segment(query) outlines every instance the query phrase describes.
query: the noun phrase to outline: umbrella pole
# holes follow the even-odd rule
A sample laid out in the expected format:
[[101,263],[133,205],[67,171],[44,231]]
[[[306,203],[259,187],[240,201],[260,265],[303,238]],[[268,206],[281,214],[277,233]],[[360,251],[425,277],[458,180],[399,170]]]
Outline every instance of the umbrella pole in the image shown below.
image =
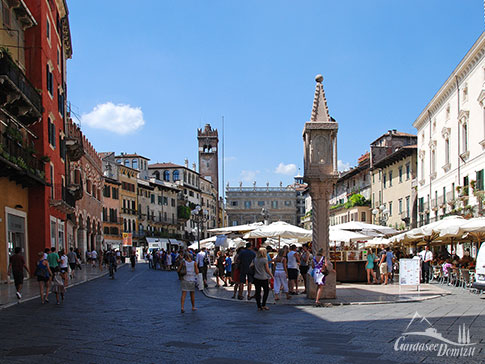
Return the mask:
[[281,237],[279,235],[278,237],[278,249],[280,249],[280,241]]

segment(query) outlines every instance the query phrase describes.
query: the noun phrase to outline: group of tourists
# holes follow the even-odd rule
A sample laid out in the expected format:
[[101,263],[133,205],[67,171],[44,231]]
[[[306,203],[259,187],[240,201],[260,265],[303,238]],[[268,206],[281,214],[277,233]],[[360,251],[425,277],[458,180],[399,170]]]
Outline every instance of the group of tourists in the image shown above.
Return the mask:
[[[216,278],[216,288],[221,287],[233,286],[233,299],[244,300],[244,286],[247,290],[246,300],[255,299],[258,310],[263,311],[270,310],[266,304],[270,290],[274,290],[274,299],[279,301],[280,291],[290,300],[292,295],[305,294],[308,288],[308,273],[311,268],[311,276],[318,287],[315,301],[315,305],[320,305],[320,299],[325,283],[325,277],[328,273],[328,263],[325,258],[322,249],[313,257],[307,245],[298,250],[296,245],[286,246],[276,251],[262,247],[257,248],[248,242],[245,247],[238,248],[235,252],[218,250],[215,255],[214,260],[215,269],[213,273]],[[197,254],[190,250],[179,255],[180,259],[177,270],[181,283],[182,296],[181,301],[181,312],[184,313],[184,303],[188,291],[190,294],[193,310],[195,310],[195,288],[199,285],[208,288],[207,274],[211,263],[210,255],[206,248],[202,248]],[[298,286],[300,274],[304,284],[304,290],[300,292]],[[252,295],[252,288],[254,284],[254,295]]]
[[50,290],[56,295],[56,303],[59,304],[64,300],[66,290],[69,282],[69,278],[74,278],[75,270],[81,267],[80,257],[76,251],[71,247],[68,253],[61,249],[57,254],[56,247],[51,248],[47,248],[42,252],[38,253],[38,259],[36,265],[35,275],[39,284],[40,296],[42,304],[49,302],[48,297]]
[[179,252],[171,251],[167,251],[164,249],[157,249],[145,252],[145,259],[149,266],[149,269],[170,271],[171,270],[176,270],[179,262],[181,258]]

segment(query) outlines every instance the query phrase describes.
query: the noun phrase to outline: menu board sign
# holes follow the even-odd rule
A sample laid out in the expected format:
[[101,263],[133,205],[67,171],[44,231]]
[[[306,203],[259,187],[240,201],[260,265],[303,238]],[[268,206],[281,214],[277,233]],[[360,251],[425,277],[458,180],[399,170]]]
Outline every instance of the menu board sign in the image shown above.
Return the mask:
[[420,285],[421,267],[421,261],[418,259],[399,259],[399,284],[402,285],[416,285],[416,286]]

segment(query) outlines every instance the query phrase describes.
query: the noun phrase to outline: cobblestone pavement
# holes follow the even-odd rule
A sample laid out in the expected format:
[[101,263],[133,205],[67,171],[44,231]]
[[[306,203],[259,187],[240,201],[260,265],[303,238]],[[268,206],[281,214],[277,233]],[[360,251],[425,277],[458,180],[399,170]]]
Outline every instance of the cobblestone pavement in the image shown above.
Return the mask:
[[[189,363],[373,363],[480,363],[485,361],[485,300],[462,290],[454,290],[453,294],[422,302],[376,305],[339,306],[321,308],[306,306],[271,306],[270,311],[258,312],[255,305],[211,299],[196,291],[197,312],[190,312],[190,302],[186,302],[186,313],[180,314],[180,291],[176,273],[148,270],[146,264],[139,264],[134,272],[126,268],[119,271],[114,281],[104,277],[68,289],[64,304],[55,305],[52,295],[49,303],[43,305],[36,299],[0,311],[0,363]],[[401,337],[416,312],[430,322],[418,318],[411,326],[414,332],[431,326],[446,339],[457,341],[459,328],[465,323],[475,350],[473,357],[461,358],[438,357],[436,352],[411,352],[394,350],[396,340]],[[408,337],[404,342],[439,343],[436,339],[425,337]]]
[[[438,284],[422,284],[418,292],[416,286],[399,286],[399,284],[379,285],[355,284],[347,284],[337,284],[337,299],[321,299],[320,302],[327,305],[345,305],[364,304],[387,303],[397,303],[418,301],[422,301],[439,297],[448,294],[446,287]],[[209,288],[204,289],[205,295],[211,298],[223,300],[237,301],[237,298],[232,298],[234,295],[234,288],[221,286],[216,288],[216,279],[211,273],[214,271],[211,269],[208,276],[209,280]],[[286,299],[285,294],[281,293],[279,301],[275,301],[273,293],[269,293],[268,303],[280,305],[294,305],[301,306],[314,304],[314,299],[308,299],[306,295],[301,294],[304,289],[303,280],[299,285],[299,295],[291,296],[291,299]],[[244,297],[247,298],[247,291],[244,289]],[[243,300],[243,302],[254,303],[250,301]],[[254,294],[254,285],[251,293]]]
[[[38,283],[35,277],[30,279],[25,279],[23,283],[22,294],[22,299],[19,301],[16,296],[16,289],[13,280],[8,284],[4,284],[0,285],[0,310],[11,306],[12,305],[40,297]],[[90,264],[82,264],[82,269],[80,270],[76,269],[73,279],[69,279],[68,288],[100,277],[109,273],[105,267],[101,271],[98,266],[94,267]],[[123,263],[120,267],[124,265]]]

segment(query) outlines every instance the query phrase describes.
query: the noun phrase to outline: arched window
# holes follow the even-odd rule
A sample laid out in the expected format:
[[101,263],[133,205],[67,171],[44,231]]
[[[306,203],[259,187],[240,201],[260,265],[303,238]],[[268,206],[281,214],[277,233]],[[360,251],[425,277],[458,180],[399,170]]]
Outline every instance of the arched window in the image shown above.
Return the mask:
[[173,173],[173,180],[174,182],[180,180],[179,176],[179,172],[178,170],[174,170]]
[[160,180],[160,175],[159,171],[156,171],[153,175],[156,179]]
[[167,170],[165,170],[164,173],[164,181],[165,181],[169,182],[170,180],[170,172]]

